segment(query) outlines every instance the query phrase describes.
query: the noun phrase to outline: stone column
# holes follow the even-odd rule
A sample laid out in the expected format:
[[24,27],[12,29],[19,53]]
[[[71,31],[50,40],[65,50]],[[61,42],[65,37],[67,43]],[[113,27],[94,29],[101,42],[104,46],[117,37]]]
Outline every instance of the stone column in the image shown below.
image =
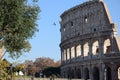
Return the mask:
[[79,65],[82,67],[80,67],[81,73],[81,79],[84,79],[84,66],[83,65]]
[[65,52],[66,56],[65,54],[66,58],[66,62],[67,60],[67,49],[65,49]]
[[100,37],[99,40],[99,51],[100,63],[100,80],[104,80],[104,75],[105,69],[105,65],[102,60],[102,57],[104,53],[104,42],[102,37]]
[[92,40],[90,38],[89,43],[89,53],[88,56],[89,54],[89,59],[93,58],[92,57]]
[[100,37],[99,40],[99,57],[102,58],[102,56],[104,53],[104,42],[102,37]]
[[99,69],[100,73],[99,78],[100,76],[100,80],[104,80],[104,77],[105,65],[104,63],[100,63],[100,68]]
[[61,51],[61,63],[62,61],[62,49]]
[[89,74],[91,80],[93,80],[93,74],[92,71],[93,73],[92,63],[90,63]]
[[84,57],[84,50],[83,45],[84,47],[83,41],[81,41],[81,55],[83,59]]
[[75,45],[74,49],[75,57],[74,55],[74,60],[77,61],[77,54],[76,47],[78,46]]
[[77,46],[75,44],[74,50],[75,56],[75,60],[77,56],[76,49]]
[[61,50],[61,61],[62,63],[64,58],[63,57],[63,50]]
[[111,51],[113,54],[114,50],[114,46],[115,48],[114,43],[114,34],[115,33],[111,32],[110,40],[111,46]]

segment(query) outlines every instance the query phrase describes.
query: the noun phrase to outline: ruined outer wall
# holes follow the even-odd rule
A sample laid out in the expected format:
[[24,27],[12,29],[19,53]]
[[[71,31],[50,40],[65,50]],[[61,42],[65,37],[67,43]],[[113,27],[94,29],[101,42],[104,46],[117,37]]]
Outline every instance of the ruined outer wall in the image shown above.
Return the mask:
[[107,8],[103,8],[105,7],[105,4],[103,2],[93,1],[89,1],[91,2],[87,2],[72,8],[67,11],[64,12],[61,16],[62,21],[61,24],[61,30],[60,28],[61,32],[61,41],[64,41],[71,38],[76,36],[88,34],[93,33],[96,31],[98,32],[98,31],[100,32],[112,29],[111,22],[112,24],[111,18],[110,20],[110,16],[108,16],[108,12]]

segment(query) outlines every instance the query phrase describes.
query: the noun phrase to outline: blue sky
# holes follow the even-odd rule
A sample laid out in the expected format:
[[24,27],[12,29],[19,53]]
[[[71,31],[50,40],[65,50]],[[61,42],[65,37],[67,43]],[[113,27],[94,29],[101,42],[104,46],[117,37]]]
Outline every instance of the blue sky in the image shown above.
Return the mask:
[[[61,37],[60,34],[60,23],[59,25],[60,16],[64,11],[72,7],[82,3],[86,1],[89,1],[87,0],[39,0],[38,5],[40,6],[41,10],[40,17],[39,15],[39,20],[37,21],[39,30],[40,31],[35,34],[35,35],[30,41],[32,48],[30,52],[28,53],[23,54],[19,59],[15,60],[10,59],[8,56],[5,56],[5,58],[6,58],[11,62],[19,61],[22,62],[26,60],[33,60],[33,62],[36,58],[43,57],[49,57],[55,60],[55,61],[60,60],[61,55],[59,54],[61,54],[59,46]],[[112,18],[113,22],[117,23],[118,25],[119,35],[120,33],[120,8],[119,10],[120,6],[120,0],[104,0],[106,3],[108,7],[110,14]],[[56,23],[56,26],[53,25],[53,23]]]

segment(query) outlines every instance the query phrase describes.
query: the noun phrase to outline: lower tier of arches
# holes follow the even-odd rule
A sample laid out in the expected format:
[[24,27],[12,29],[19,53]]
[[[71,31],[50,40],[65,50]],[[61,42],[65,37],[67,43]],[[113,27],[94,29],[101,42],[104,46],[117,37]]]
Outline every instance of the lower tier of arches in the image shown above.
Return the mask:
[[73,63],[65,65],[62,65],[61,68],[61,76],[64,78],[69,78],[78,79],[82,79],[89,80],[87,79],[94,80],[120,80],[120,62],[112,62],[108,61],[110,62],[105,62],[101,61],[100,63],[100,61],[94,62],[96,61],[92,62],[78,63]]

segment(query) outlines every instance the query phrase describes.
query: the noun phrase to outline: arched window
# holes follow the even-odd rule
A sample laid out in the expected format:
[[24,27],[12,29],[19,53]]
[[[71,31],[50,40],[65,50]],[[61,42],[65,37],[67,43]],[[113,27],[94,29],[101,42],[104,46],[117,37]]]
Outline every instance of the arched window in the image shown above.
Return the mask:
[[77,69],[76,75],[78,79],[81,79],[81,70],[79,69]]
[[111,46],[110,39],[106,39],[104,42],[104,54],[107,53],[109,53],[111,50]]
[[96,67],[94,67],[93,70],[93,80],[99,80],[100,76],[99,78],[99,69]]
[[87,41],[84,45],[84,56],[88,56],[89,52],[89,48],[88,43]]
[[64,50],[64,55],[63,53],[64,57],[64,61],[66,61],[66,50]]
[[65,32],[66,31],[66,27],[64,26],[63,28],[63,32]]
[[71,27],[75,26],[74,25],[72,21],[70,23]]
[[99,45],[98,41],[95,41],[92,46],[92,51],[93,55],[95,55],[99,53]]
[[86,15],[84,19],[85,23],[89,22],[88,21],[88,17]]
[[61,60],[64,61],[64,51],[62,49],[61,56]]
[[86,68],[84,70],[84,79],[87,80],[89,79],[89,70],[90,69]]
[[120,80],[120,66],[118,69],[118,80]]
[[104,75],[104,79],[107,80],[112,80],[111,75],[111,67],[110,69],[109,67],[105,69]]
[[74,58],[75,56],[75,47],[73,47],[75,46],[71,47],[71,58]]
[[70,52],[68,47],[67,52],[67,60],[71,59],[70,58]]
[[76,48],[76,53],[77,57],[80,56],[81,56],[81,45],[78,45]]

